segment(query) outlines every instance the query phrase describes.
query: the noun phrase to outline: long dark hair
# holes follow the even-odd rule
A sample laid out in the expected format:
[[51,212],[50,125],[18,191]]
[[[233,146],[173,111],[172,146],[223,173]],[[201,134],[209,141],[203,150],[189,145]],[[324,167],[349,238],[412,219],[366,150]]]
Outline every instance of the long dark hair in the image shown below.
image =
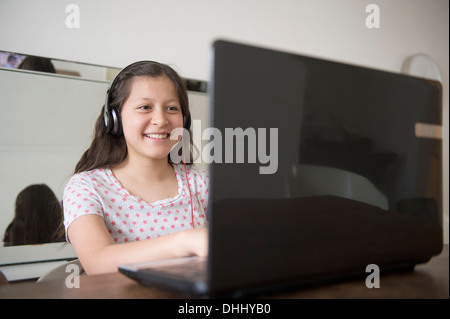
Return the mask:
[[4,237],[5,246],[36,244],[55,242],[60,242],[64,240],[64,234],[59,232],[59,228],[62,223],[62,208],[61,204],[56,197],[53,191],[46,184],[34,184],[27,187],[20,192],[16,198],[15,207],[15,215],[12,221],[6,229]]
[[[156,78],[163,76],[167,76],[174,84],[179,99],[184,119],[189,113],[189,104],[187,92],[185,84],[176,71],[169,66],[161,63],[150,61],[143,61],[132,64],[121,71],[115,78],[113,87],[110,88],[109,105],[110,108],[116,107],[121,111],[124,103],[130,93],[132,80],[136,77],[142,76]],[[98,168],[112,167],[123,161],[127,155],[127,148],[125,139],[123,135],[119,136],[113,135],[106,132],[105,128],[103,115],[105,105],[102,110],[95,124],[94,135],[92,143],[86,152],[82,156],[75,168],[75,173],[92,170]],[[190,142],[192,150],[192,134],[190,134]],[[192,154],[191,152],[189,162],[192,163]]]

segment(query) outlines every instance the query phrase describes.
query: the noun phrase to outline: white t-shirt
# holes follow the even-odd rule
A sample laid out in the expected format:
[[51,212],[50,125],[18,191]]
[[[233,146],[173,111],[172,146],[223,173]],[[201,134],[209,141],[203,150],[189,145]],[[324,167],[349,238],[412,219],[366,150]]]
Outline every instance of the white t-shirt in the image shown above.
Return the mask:
[[[123,243],[149,239],[192,228],[192,216],[195,227],[203,227],[207,225],[206,215],[209,183],[209,177],[206,172],[192,165],[186,166],[188,181],[187,184],[184,164],[173,164],[174,169],[178,183],[178,194],[174,197],[151,203],[148,203],[133,195],[123,188],[110,169],[97,169],[73,175],[65,187],[63,200],[64,214],[64,224],[66,232],[66,238],[70,242],[67,233],[68,228],[73,221],[83,215],[92,214],[102,217],[111,236],[116,243]],[[193,201],[192,205],[193,211],[191,216],[191,195]],[[189,194],[188,183],[191,189]]]

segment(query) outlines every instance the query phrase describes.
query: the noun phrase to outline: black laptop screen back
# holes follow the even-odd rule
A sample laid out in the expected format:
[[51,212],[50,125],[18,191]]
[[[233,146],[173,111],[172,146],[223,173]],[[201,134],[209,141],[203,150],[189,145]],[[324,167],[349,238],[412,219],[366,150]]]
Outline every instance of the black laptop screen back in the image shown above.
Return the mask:
[[[211,189],[208,213],[213,236],[210,251],[210,274],[213,288],[231,288],[237,285],[252,285],[265,279],[275,282],[304,273],[313,277],[322,273],[334,276],[331,271],[345,272],[360,271],[365,263],[399,264],[428,258],[442,249],[441,234],[438,221],[442,220],[442,148],[438,135],[441,124],[441,87],[437,82],[222,41],[214,44],[214,61],[210,86],[211,102],[211,126],[215,129],[214,144],[209,144]],[[333,213],[333,205],[348,205],[341,198],[357,201],[351,209]],[[319,201],[317,206],[297,200],[312,197]],[[386,211],[406,213],[392,217]],[[320,202],[320,196],[325,196],[326,202]],[[314,211],[324,209],[327,213]]]
[[396,74],[238,44],[220,41],[215,43],[213,76],[211,85],[212,105],[212,126],[221,131],[221,141],[215,148],[213,171],[214,179],[213,200],[235,198],[290,198],[302,196],[333,195],[359,200],[392,211],[405,211],[442,220],[442,140],[438,137],[441,124],[441,87],[437,82]]

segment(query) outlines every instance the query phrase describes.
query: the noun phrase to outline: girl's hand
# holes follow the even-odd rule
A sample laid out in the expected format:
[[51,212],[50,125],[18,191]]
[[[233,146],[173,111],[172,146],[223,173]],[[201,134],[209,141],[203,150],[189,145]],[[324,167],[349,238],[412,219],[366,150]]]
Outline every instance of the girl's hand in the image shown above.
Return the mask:
[[179,233],[183,234],[180,238],[182,242],[182,246],[185,247],[185,255],[189,256],[194,255],[202,257],[208,257],[208,228],[196,228],[194,229],[187,230]]

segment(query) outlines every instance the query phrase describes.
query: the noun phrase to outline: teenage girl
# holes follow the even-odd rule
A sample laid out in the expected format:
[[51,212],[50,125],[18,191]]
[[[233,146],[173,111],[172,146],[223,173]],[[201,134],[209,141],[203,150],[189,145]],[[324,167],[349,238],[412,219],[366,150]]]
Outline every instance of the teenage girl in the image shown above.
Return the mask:
[[[96,122],[93,142],[76,166],[75,173],[65,187],[63,201],[66,236],[74,249],[87,274],[94,274],[117,271],[117,265],[137,262],[194,255],[207,256],[207,243],[206,214],[208,187],[207,173],[187,163],[171,163],[170,152],[178,142],[174,132],[183,127],[189,131],[190,121],[188,98],[184,83],[176,72],[169,66],[157,62],[143,61],[131,64],[117,75],[110,86],[102,112]],[[183,154],[183,158],[191,158],[191,154]]]

